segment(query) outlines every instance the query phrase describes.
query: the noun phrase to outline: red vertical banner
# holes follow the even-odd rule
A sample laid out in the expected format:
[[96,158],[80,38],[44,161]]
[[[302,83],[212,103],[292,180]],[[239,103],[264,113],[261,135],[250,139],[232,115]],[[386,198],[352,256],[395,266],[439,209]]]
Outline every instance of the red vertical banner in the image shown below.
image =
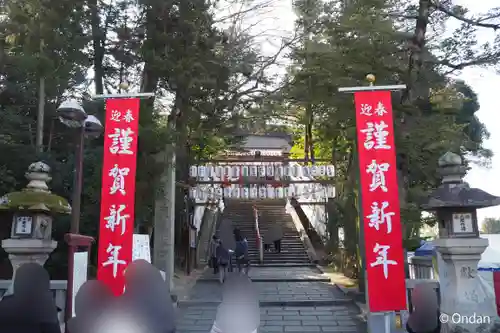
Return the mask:
[[109,286],[115,295],[121,295],[124,289],[124,270],[132,260],[132,253],[134,222],[136,166],[138,133],[139,129],[139,110],[140,100],[135,98],[121,98],[106,100],[106,111],[103,166],[98,253],[98,261],[97,278]]
[[397,171],[393,119],[390,91],[365,91],[355,93],[355,102],[361,190],[362,220],[364,229],[369,307],[371,312],[380,312],[406,310],[406,290],[400,209],[398,190]]

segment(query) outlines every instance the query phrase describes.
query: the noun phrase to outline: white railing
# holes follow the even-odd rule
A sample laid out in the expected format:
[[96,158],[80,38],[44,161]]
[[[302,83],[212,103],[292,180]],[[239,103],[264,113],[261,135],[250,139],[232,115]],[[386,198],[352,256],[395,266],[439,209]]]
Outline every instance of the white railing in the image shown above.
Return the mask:
[[[58,314],[59,319],[60,323],[64,323],[65,313],[66,296],[67,284],[67,280],[51,280],[50,284],[50,288],[54,295],[56,305],[61,310]],[[0,297],[8,290],[11,285],[12,281],[10,280],[0,280]]]
[[[64,317],[65,312],[66,292],[67,282],[64,280],[52,280],[50,284],[50,289],[53,291],[56,304],[61,310],[58,315],[60,323],[63,324],[65,316]],[[406,288],[408,292],[407,295],[411,295],[411,292],[418,284],[425,283],[431,284],[438,294],[439,296],[439,281],[431,279],[406,279]],[[11,280],[0,280],[0,296],[7,291],[11,284]],[[409,312],[411,304],[411,297],[409,297],[408,302],[408,311],[404,311],[400,312],[403,323],[404,325]]]
[[[323,186],[318,186],[315,190],[314,196],[310,195],[306,196],[302,195],[296,196],[296,200],[300,202],[300,206],[302,210],[313,227],[321,238],[326,239],[327,233],[327,222],[326,205],[312,204],[308,206],[307,202],[323,202],[327,203],[328,199],[328,194],[326,190]],[[308,177],[304,176],[296,177],[290,175],[290,180],[293,181],[299,180],[301,181],[314,180],[314,177]],[[316,183],[304,183],[300,185],[319,185]],[[290,163],[290,166],[299,165],[296,163]]]
[[256,240],[257,246],[259,253],[259,259],[260,263],[263,263],[264,250],[263,249],[263,241],[262,236],[260,232],[258,211],[255,205],[253,205],[253,211],[255,224]]
[[433,265],[431,257],[414,256],[408,260],[410,261],[409,265],[409,275],[411,279],[429,279],[436,280],[437,278]]

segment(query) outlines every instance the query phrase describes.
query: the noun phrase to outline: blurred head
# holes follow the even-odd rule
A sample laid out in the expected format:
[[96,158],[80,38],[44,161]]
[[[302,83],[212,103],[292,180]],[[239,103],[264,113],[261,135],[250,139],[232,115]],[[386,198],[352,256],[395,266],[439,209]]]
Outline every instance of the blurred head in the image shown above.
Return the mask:
[[103,283],[97,280],[88,280],[81,286],[77,293],[75,297],[75,313],[77,317],[91,313],[95,312],[109,304],[114,298],[112,291]]
[[16,271],[13,288],[14,290],[14,295],[18,297],[35,297],[35,295],[40,295],[46,293],[50,291],[50,278],[48,272],[41,266],[35,263],[28,263],[23,265]]
[[27,263],[18,268],[15,273],[13,288],[13,302],[12,306],[13,316],[18,316],[24,320],[27,318],[40,322],[54,323],[58,321],[57,314],[57,309],[53,295],[50,291],[50,278],[48,273],[42,266],[35,263]]
[[156,286],[160,283],[164,285],[162,276],[159,270],[155,267],[145,260],[140,259],[132,262],[126,269],[124,274],[125,280],[125,293],[136,292],[141,292],[145,286]]
[[234,273],[227,276],[226,280],[223,286],[223,302],[228,303],[249,303],[258,302],[258,293],[250,278],[246,275],[241,274],[237,273]]
[[[125,286],[124,299],[127,306],[131,306],[130,310],[134,313],[142,315],[146,320],[146,324],[144,323],[135,328],[143,330],[141,332],[137,331],[137,333],[149,333],[142,328],[143,324],[148,326],[152,327],[150,332],[174,332],[175,326],[175,312],[169,290],[169,286],[164,280],[159,270],[145,260],[136,260],[129,265],[125,272]],[[122,322],[119,327],[124,327]],[[113,330],[113,332],[118,332],[118,330]],[[134,331],[130,333],[136,333],[136,331]]]
[[425,283],[421,283],[416,286],[413,290],[412,295],[412,303],[416,309],[420,308],[421,310],[423,309],[435,311],[439,309],[437,293],[435,288],[431,284]]
[[413,331],[417,333],[424,332],[429,332],[438,328],[439,324],[439,305],[436,291],[431,284],[425,283],[420,283],[413,290],[411,299],[414,309],[408,319],[408,324]]
[[260,313],[258,299],[258,293],[255,289],[250,279],[245,275],[234,273],[229,275],[224,284],[223,295],[223,300],[218,308],[216,316],[216,326],[223,332],[241,332],[250,333],[256,330],[260,323]]

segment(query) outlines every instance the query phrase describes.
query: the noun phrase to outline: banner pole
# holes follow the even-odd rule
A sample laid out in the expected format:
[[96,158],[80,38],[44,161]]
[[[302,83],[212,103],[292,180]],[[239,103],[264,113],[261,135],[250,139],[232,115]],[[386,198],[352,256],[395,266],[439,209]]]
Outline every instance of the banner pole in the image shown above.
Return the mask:
[[155,94],[153,93],[122,93],[120,94],[100,94],[92,95],[91,98],[95,100],[96,99],[102,99],[121,98],[140,98],[147,99],[155,96]]
[[139,132],[139,119],[140,99],[154,97],[154,93],[128,93],[128,84],[123,84],[119,87],[125,90],[125,93],[113,94],[105,94],[93,95],[92,99],[97,100],[102,99],[106,101],[105,124],[105,133],[102,181],[98,252],[98,279],[109,285],[116,297],[123,292],[124,279],[123,274],[127,266],[132,262],[134,221],[135,217],[135,189],[137,158],[137,144]]
[[[370,309],[368,282],[368,271],[366,268],[366,245],[364,231],[364,219],[362,203],[362,197],[361,182],[358,187],[359,193],[358,201],[359,221],[360,226],[359,234],[360,250],[361,260],[364,272],[364,280],[365,300],[367,308],[367,328],[369,333],[378,333],[383,331],[386,333],[390,333],[392,328],[390,321],[392,317],[390,312],[384,312],[382,317],[379,313],[372,313]],[[391,85],[375,86],[374,83],[376,78],[373,74],[369,74],[365,76],[369,84],[368,86],[344,87],[338,87],[339,92],[351,93],[375,91],[397,91],[406,89],[406,85]],[[357,135],[356,138],[356,153],[359,154],[357,147]],[[383,322],[379,320],[383,318]]]

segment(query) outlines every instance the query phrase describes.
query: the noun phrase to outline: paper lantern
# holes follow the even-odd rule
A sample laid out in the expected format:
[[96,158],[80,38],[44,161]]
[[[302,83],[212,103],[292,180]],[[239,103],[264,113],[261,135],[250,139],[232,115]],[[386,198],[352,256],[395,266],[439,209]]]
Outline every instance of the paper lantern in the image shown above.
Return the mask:
[[190,168],[189,173],[190,177],[197,177],[198,175],[198,167],[193,165],[194,166],[190,166]]
[[249,176],[252,177],[257,177],[257,166],[253,165],[251,167],[250,165],[249,172]]
[[276,192],[275,196],[280,199],[286,198],[285,197],[285,189],[282,187],[278,188],[276,188]]
[[310,178],[311,174],[310,176],[310,170],[308,166],[303,166],[301,171],[301,176],[305,178]]
[[240,176],[240,166],[233,166],[231,169],[231,178],[234,179],[238,179]]
[[202,178],[206,177],[206,167],[204,166],[198,166],[198,175],[201,179]]
[[220,166],[216,166],[215,169],[215,173],[216,177],[221,179],[223,175],[223,168]]
[[245,187],[245,188],[242,189],[242,193],[241,197],[245,199],[248,199],[250,196],[249,189]]
[[325,176],[326,174],[326,166],[322,165],[318,167],[318,175],[321,176]]
[[216,177],[215,166],[213,165],[209,165],[208,164],[207,169],[209,176],[213,178]]
[[291,168],[290,173],[292,177],[296,178],[300,176],[300,170],[299,172],[300,167],[296,165],[294,165],[290,168],[290,170]]
[[267,191],[266,196],[267,198],[274,199],[276,196],[276,191],[274,187],[268,185],[266,188],[266,193]]
[[283,169],[283,176],[286,177],[290,177],[291,173],[290,166],[286,165],[288,166],[284,166]]
[[319,168],[316,166],[311,166],[310,170],[310,174],[312,177],[316,177],[319,176]]
[[327,197],[330,198],[334,198],[336,194],[335,191],[336,193],[335,188],[335,186],[331,185],[328,185],[327,188]]
[[259,193],[259,198],[263,199],[267,198],[267,188],[265,187],[259,187],[258,191]]
[[267,165],[266,168],[266,176],[273,177],[274,177],[275,174],[274,165]]
[[231,197],[237,199],[241,198],[242,196],[242,191],[240,187],[238,186],[233,186],[232,189]]
[[241,167],[241,176],[246,177],[250,176],[249,175],[249,167],[246,165],[245,165]]
[[205,188],[199,188],[197,189],[198,193],[198,198],[203,201],[207,201],[208,197],[208,193],[209,192],[205,191]]
[[250,198],[254,199],[257,198],[258,198],[258,189],[254,186],[253,185],[250,189]]
[[217,187],[215,191],[215,195],[216,199],[221,199],[223,196],[223,188],[221,187]]
[[275,171],[275,175],[280,178],[284,176],[284,167],[281,165],[280,165],[276,167]]
[[215,199],[215,189],[213,187],[209,187],[208,190],[208,199],[212,200]]
[[320,197],[318,195],[320,194],[315,190],[317,189],[313,189],[311,193],[310,194],[310,198],[315,201],[316,200]]
[[231,174],[231,167],[229,166],[224,166],[223,169],[223,177],[225,177],[229,178]]
[[335,176],[334,167],[333,165],[328,165],[326,168],[326,173],[328,177],[333,177]]
[[258,176],[261,177],[265,177],[266,175],[266,168],[264,166],[260,165],[258,167]]

